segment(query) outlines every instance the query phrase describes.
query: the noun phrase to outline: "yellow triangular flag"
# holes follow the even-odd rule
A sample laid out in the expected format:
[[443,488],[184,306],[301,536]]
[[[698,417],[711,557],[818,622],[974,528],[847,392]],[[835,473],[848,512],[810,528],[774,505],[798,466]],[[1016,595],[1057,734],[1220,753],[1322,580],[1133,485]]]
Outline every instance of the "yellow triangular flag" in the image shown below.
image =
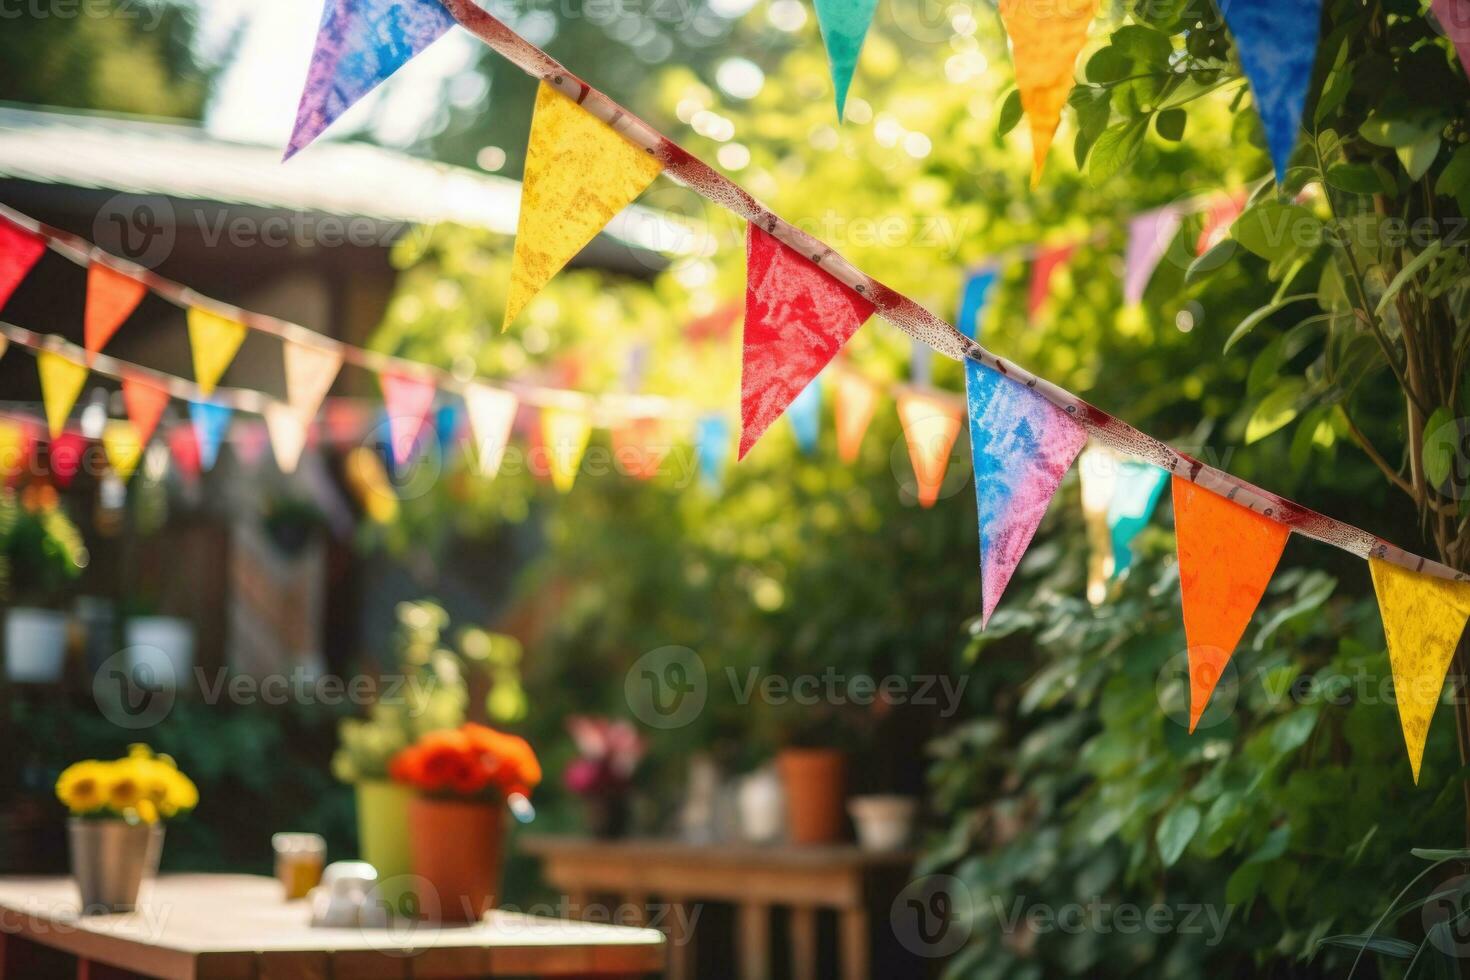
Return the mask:
[[103,431],[101,439],[107,460],[112,470],[124,483],[128,482],[135,471],[142,455],[143,443],[136,428],[131,421],[114,419],[108,422]]
[[1369,562],[1388,647],[1397,705],[1414,780],[1417,784],[1429,726],[1442,692],[1445,677],[1470,613],[1470,582],[1458,582],[1417,573],[1380,559],[1370,558]]
[[663,169],[657,160],[543,81],[538,90],[524,171],[522,196],[508,298],[502,330],[509,326],[530,299],[616,215],[639,195]]
[[287,404],[272,401],[266,405],[264,416],[273,453],[280,473],[289,474],[296,470],[307,442],[307,427],[296,410]]
[[1031,0],[1000,0],[1000,14],[1011,44],[1016,82],[1022,105],[1030,121],[1034,162],[1031,186],[1038,182],[1064,106],[1075,83],[1075,64],[1097,9],[1097,0],[1052,0],[1043,4]]
[[547,454],[551,479],[557,490],[563,493],[569,492],[575,482],[578,471],[590,437],[591,422],[585,411],[568,408],[543,408],[541,417],[543,446]]
[[187,315],[189,335],[196,383],[206,396],[212,394],[219,380],[231,363],[249,331],[246,325],[235,320],[198,308],[190,308]]
[[40,350],[37,354],[37,363],[44,406],[52,439],[59,437],[64,430],[66,421],[82,390],[88,375],[88,369],[81,363],[71,360],[60,354],[47,350]]

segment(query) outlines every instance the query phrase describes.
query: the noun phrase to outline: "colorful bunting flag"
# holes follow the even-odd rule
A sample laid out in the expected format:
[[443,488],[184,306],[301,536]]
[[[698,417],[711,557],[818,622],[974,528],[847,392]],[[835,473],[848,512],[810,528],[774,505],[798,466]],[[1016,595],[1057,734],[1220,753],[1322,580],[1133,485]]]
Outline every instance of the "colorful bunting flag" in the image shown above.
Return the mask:
[[805,455],[812,455],[816,451],[820,436],[821,407],[822,403],[820,378],[814,378],[791,402],[786,415],[799,449]]
[[747,237],[747,284],[741,388],[742,428],[738,458],[743,459],[760,435],[787,409],[875,309],[874,304],[853,292],[816,264],[752,224]]
[[453,26],[454,20],[439,0],[325,0],[323,13],[291,140],[284,155],[287,160],[312,142],[342,114]]
[[45,240],[0,219],[0,308],[4,307],[16,289],[39,260],[46,248]]
[[1112,574],[1117,577],[1131,566],[1133,558],[1132,542],[1147,524],[1161,496],[1169,474],[1160,467],[1134,460],[1126,460],[1119,464],[1116,482],[1108,506],[1106,516],[1113,560]]
[[1202,255],[1227,237],[1234,222],[1244,209],[1247,199],[1245,192],[1238,192],[1230,195],[1222,195],[1211,204],[1206,212],[1200,235],[1195,244],[1196,255]]
[[101,439],[108,463],[115,475],[125,484],[130,480],[141,458],[144,444],[132,422],[125,420],[115,419],[108,421],[103,431]]
[[2,358],[9,348],[9,338],[0,333],[0,358]]
[[265,406],[264,417],[271,447],[277,466],[281,473],[288,474],[295,472],[307,443],[307,426],[296,407],[281,402],[271,401]]
[[379,377],[387,417],[391,457],[395,466],[402,466],[411,459],[420,438],[437,393],[435,385],[422,378],[398,372],[382,372]]
[[94,261],[89,264],[84,323],[84,342],[87,353],[87,362],[90,366],[118,329],[134,311],[147,293],[147,287],[136,279],[106,265]]
[[1317,49],[1321,16],[1321,0],[1233,0],[1220,6],[1232,34],[1244,73],[1248,78],[1264,128],[1278,183],[1283,182],[1288,161],[1296,144]]
[[190,401],[190,415],[200,468],[205,471],[211,470],[216,463],[220,447],[229,428],[233,412],[229,406],[213,402]]
[[1417,785],[1429,726],[1440,698],[1447,671],[1470,614],[1470,584],[1420,574],[1371,556],[1369,563],[1386,638],[1398,710],[1414,781]]
[[146,444],[152,436],[170,400],[169,392],[150,383],[131,377],[124,377],[120,383],[126,411],[135,428],[141,443]]
[[859,373],[845,370],[835,373],[834,415],[839,459],[846,464],[852,464],[858,459],[865,434],[875,413],[880,393],[877,386]]
[[988,304],[989,296],[999,276],[999,270],[994,266],[984,266],[968,275],[962,290],[956,327],[968,338],[978,341],[981,335],[982,319]]
[[[242,465],[252,469],[258,466],[272,442],[268,428],[263,421],[250,420],[231,428],[230,435],[232,452]],[[310,427],[302,422],[303,438],[306,444],[310,443]]]
[[1194,731],[1211,695],[1269,583],[1289,536],[1288,527],[1175,475],[1172,486],[1182,605],[1190,674],[1190,732]]
[[695,440],[701,480],[707,488],[716,489],[721,485],[730,450],[730,427],[726,417],[718,413],[708,413],[698,418],[695,429]]
[[79,432],[65,431],[58,436],[50,440],[48,447],[48,461],[52,477],[57,486],[63,490],[69,488],[80,469],[90,445],[89,440]]
[[948,468],[951,451],[963,424],[964,406],[959,399],[937,393],[905,390],[898,394],[897,406],[917,484],[917,500],[923,508],[930,508],[937,502]]
[[877,0],[814,0],[817,17],[827,53],[834,86],[835,101],[838,118],[842,119],[849,88],[865,37],[875,13]]
[[1470,77],[1470,0],[1432,0],[1431,8],[1438,23],[1453,44],[1462,67],[1466,74]]
[[38,351],[36,357],[43,402],[51,437],[56,438],[61,434],[72,409],[81,393],[89,372],[85,366],[55,352],[43,349]]
[[200,445],[195,434],[197,423],[192,421],[190,425],[175,425],[168,430],[166,439],[170,453],[176,468],[184,477],[191,480],[198,477],[202,469]]
[[12,420],[0,418],[0,474],[9,475],[19,470],[24,463],[28,454],[31,440],[26,427]]
[[497,475],[509,440],[518,409],[518,398],[510,392],[475,384],[466,385],[464,397],[475,444],[477,465],[481,474],[492,478]]
[[1070,260],[1076,249],[1076,242],[1046,247],[1038,252],[1033,262],[1028,295],[1028,315],[1033,321],[1050,296],[1051,283],[1054,273]]
[[1129,222],[1129,235],[1125,253],[1124,299],[1130,305],[1139,303],[1158,263],[1166,253],[1182,221],[1179,210],[1171,205],[1144,212]]
[[1086,433],[1067,413],[1024,386],[975,361],[966,361],[967,395],[981,539],[982,629],[988,622],[1065,473],[1087,440]]
[[510,286],[502,329],[506,329],[530,300],[623,209],[634,201],[662,170],[660,162],[543,81],[538,90],[524,171],[521,205],[513,256]]
[[218,382],[233,360],[248,332],[246,324],[197,307],[188,309],[187,322],[196,384],[206,396],[212,394]]
[[566,493],[572,489],[589,440],[591,428],[590,419],[584,410],[569,408],[543,408],[541,413],[542,441],[552,482],[559,492]]
[[718,307],[711,312],[689,322],[684,331],[685,337],[692,342],[722,339],[727,336],[730,330],[739,319],[743,311],[742,303],[730,302]]
[[283,359],[288,403],[305,425],[314,418],[337,376],[343,361],[342,353],[337,349],[288,341],[283,344]]
[[1060,118],[1061,110],[1075,84],[1075,62],[1084,44],[1097,7],[1097,0],[1000,0],[1000,15],[1010,40],[1017,84],[1022,105],[1030,121],[1033,156],[1032,187],[1038,184]]
[[662,420],[654,417],[639,417],[626,420],[614,427],[611,432],[614,463],[620,473],[641,480],[649,480],[657,476],[671,448],[671,443]]

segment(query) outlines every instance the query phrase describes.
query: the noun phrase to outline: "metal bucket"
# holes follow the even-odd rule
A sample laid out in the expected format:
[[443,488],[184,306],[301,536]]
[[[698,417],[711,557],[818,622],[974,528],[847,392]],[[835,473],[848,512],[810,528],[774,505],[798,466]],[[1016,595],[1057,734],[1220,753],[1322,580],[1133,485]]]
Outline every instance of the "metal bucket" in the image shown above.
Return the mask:
[[120,819],[92,819],[70,818],[69,831],[72,871],[80,893],[82,914],[99,914],[129,912],[135,908],[141,884],[156,875],[164,836],[163,824],[132,824]]

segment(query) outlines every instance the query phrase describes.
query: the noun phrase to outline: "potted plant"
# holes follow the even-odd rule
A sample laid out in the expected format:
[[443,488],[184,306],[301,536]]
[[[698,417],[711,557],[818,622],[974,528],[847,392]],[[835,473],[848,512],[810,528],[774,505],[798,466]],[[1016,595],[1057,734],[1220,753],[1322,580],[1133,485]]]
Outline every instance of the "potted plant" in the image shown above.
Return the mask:
[[83,914],[126,912],[135,908],[141,883],[156,874],[164,837],[163,822],[191,811],[198,803],[197,789],[168,756],[156,756],[146,745],[131,745],[128,757],[113,761],[86,760],[64,769],[56,785],[57,796],[70,812],[69,833],[72,873],[79,889]]
[[596,837],[609,839],[623,836],[627,832],[632,777],[646,751],[645,742],[630,722],[597,716],[573,716],[567,720],[567,729],[577,747],[578,757],[569,764],[563,774],[564,783],[571,792],[583,799],[588,832]]
[[55,683],[61,679],[66,654],[67,618],[58,608],[66,586],[81,574],[89,558],[79,530],[62,509],[54,487],[34,483],[19,495],[8,489],[0,493],[0,594],[7,606],[5,629],[5,672],[12,681],[24,683]]
[[389,766],[392,779],[415,790],[409,809],[409,837],[414,874],[419,881],[421,916],[444,922],[478,921],[496,902],[503,863],[507,809],[529,810],[528,794],[541,780],[541,768],[534,752],[524,739],[470,722],[454,730],[430,732],[396,755]]
[[787,704],[782,744],[775,761],[786,806],[788,839],[795,844],[826,844],[839,842],[847,837],[845,805],[848,787],[848,762],[846,753],[839,747],[843,742],[836,707],[827,703],[801,704]]

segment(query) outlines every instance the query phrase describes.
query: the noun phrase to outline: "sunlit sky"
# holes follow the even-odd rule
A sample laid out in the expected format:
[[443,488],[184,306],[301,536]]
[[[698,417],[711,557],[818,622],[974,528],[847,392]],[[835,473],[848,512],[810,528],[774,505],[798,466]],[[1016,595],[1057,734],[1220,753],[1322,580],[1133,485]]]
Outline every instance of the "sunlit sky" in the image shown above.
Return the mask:
[[[199,0],[202,45],[207,55],[218,51],[238,25],[245,25],[237,56],[220,80],[207,113],[206,125],[214,135],[228,139],[283,146],[289,137],[321,14],[321,4],[310,0]],[[462,31],[452,31],[395,75],[393,84],[374,93],[343,116],[329,131],[329,137],[354,133],[372,121],[374,138],[391,145],[407,144],[428,124],[442,99],[437,97],[442,82],[470,65],[477,52],[475,40]],[[384,98],[390,101],[383,112],[376,111]]]

